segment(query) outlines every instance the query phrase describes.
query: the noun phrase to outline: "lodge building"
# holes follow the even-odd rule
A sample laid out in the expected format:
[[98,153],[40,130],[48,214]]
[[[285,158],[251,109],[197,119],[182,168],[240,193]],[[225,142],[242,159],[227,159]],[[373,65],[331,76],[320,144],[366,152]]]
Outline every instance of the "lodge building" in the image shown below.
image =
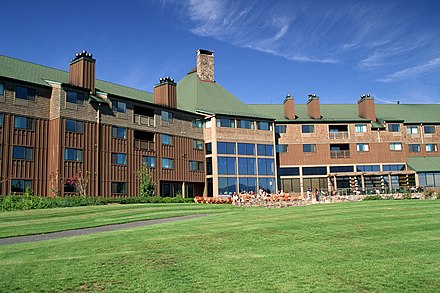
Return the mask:
[[426,186],[440,188],[440,104],[375,104],[374,98],[364,94],[355,104],[320,104],[318,95],[310,94],[305,104],[297,104],[293,97],[287,96],[281,104],[244,104],[214,80],[214,52],[206,50],[197,50],[196,65],[178,84],[170,77],[161,78],[151,93],[95,79],[96,60],[86,51],[77,54],[70,63],[68,72],[0,55],[0,194],[23,193],[27,188],[39,195],[51,196],[58,195],[65,196],[75,194],[75,187],[71,179],[88,178],[87,187],[89,195],[116,196],[139,196],[139,180],[135,173],[145,165],[149,168],[158,195],[192,197],[196,195],[216,196],[243,191],[256,191],[261,188],[273,192],[280,190],[291,193],[304,193],[307,189],[337,192],[351,192],[355,190],[391,190]]

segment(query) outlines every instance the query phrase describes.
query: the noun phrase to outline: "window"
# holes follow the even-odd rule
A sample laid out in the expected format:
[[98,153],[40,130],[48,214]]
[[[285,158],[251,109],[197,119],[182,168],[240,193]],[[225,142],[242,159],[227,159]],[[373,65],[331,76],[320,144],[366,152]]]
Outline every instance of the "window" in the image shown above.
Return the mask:
[[274,161],[273,159],[269,159],[259,158],[258,161],[258,175],[274,175]]
[[440,187],[440,172],[434,172],[432,173],[419,173],[419,178],[420,186],[435,187]]
[[205,144],[206,154],[208,155],[212,154],[212,143],[207,143]]
[[162,169],[174,169],[174,159],[168,158],[162,158]]
[[356,143],[356,148],[358,152],[368,152],[369,150],[369,144],[363,143],[358,143],[357,145]]
[[248,177],[239,177],[239,191],[242,192],[255,192],[257,191],[256,186],[256,178]]
[[302,133],[314,133],[315,129],[314,131],[314,125],[302,125]]
[[238,158],[238,174],[241,175],[256,175],[256,162],[255,158]]
[[258,156],[273,156],[273,145],[258,144],[257,147],[257,152]]
[[235,154],[236,152],[235,147],[235,143],[229,142],[218,142],[217,145],[217,153],[220,154]]
[[70,103],[77,104],[81,104],[82,106],[84,99],[84,94],[82,93],[71,91],[67,91],[67,94],[66,101]]
[[258,180],[259,188],[260,188],[267,192],[273,193],[275,190],[274,178],[259,178]]
[[408,145],[409,147],[409,152],[420,152],[420,144],[410,144]]
[[235,121],[234,119],[222,118],[217,118],[217,127],[222,127],[235,128]]
[[142,163],[145,167],[146,166],[150,168],[154,168],[155,166],[155,157],[149,156],[143,156],[142,159]]
[[3,125],[3,113],[0,113],[0,127],[4,126]]
[[238,128],[250,129],[254,129],[254,121],[248,120],[238,120]]
[[302,168],[303,172],[303,175],[326,175],[327,173],[327,168],[325,167],[304,167]]
[[28,189],[32,190],[32,180],[25,180],[17,179],[13,179],[11,182],[11,190],[12,192],[23,193]]
[[166,134],[162,134],[161,136],[162,140],[162,145],[172,145],[173,143],[172,136]]
[[71,132],[79,133],[83,133],[83,122],[81,121],[74,120],[70,119],[66,119],[66,131]]
[[355,132],[358,133],[362,133],[367,132],[367,125],[363,124],[356,124],[355,127]]
[[201,140],[197,140],[193,139],[192,144],[193,149],[199,150],[203,150],[203,148],[204,142]]
[[206,127],[207,129],[212,127],[212,122],[211,118],[207,119],[206,120],[205,125],[205,129]]
[[417,134],[418,132],[418,126],[407,126],[407,133],[410,134]]
[[402,151],[402,143],[390,143],[390,150],[393,151]]
[[286,144],[279,144],[281,145],[276,145],[276,152],[279,153],[283,153],[288,151],[288,145]]
[[172,122],[173,120],[173,114],[170,112],[165,111],[161,111],[161,120],[165,122]]
[[237,182],[236,178],[219,177],[218,180],[218,193],[227,195],[228,194],[232,194],[235,192],[237,192],[237,188],[236,186]]
[[126,182],[112,182],[111,185],[111,193],[116,194],[125,194],[127,193]]
[[360,165],[356,166],[356,171],[359,172],[379,172],[380,170],[380,166],[378,165]]
[[204,170],[203,163],[204,162],[194,161],[190,161],[189,164],[190,171],[202,171]]
[[15,97],[19,99],[29,100],[31,101],[35,101],[36,95],[36,90],[34,89],[18,86],[16,88],[16,93]]
[[312,152],[316,152],[316,144],[303,144],[303,152],[307,153],[308,151],[308,153]]
[[0,96],[4,96],[5,94],[4,95],[5,89],[5,84],[4,83],[0,83]]
[[271,123],[267,122],[259,121],[257,123],[257,128],[260,130],[272,130]]
[[122,127],[117,127],[113,126],[112,129],[112,136],[113,138],[126,139],[127,137],[126,132],[127,134],[127,129]]
[[207,167],[206,172],[207,174],[205,175],[211,175],[213,174],[212,169],[212,158],[210,157],[208,158],[206,158],[206,163]]
[[276,125],[275,128],[275,132],[278,133],[286,133],[286,130],[287,126],[285,125]]
[[127,164],[126,159],[126,154],[118,153],[112,153],[112,164],[121,165],[125,165]]
[[391,132],[400,132],[400,124],[388,124],[388,131]]
[[73,180],[67,180],[64,185],[64,192],[67,193],[73,193],[77,192],[76,186],[75,183],[77,181]]
[[81,162],[82,160],[82,154],[83,154],[82,150],[78,149],[70,148],[66,148],[65,150],[65,154],[64,159],[67,161],[76,161]]
[[121,101],[112,101],[112,108],[114,112],[122,113],[126,113],[126,103]]
[[330,166],[330,173],[348,172],[353,172],[354,168],[354,166]]
[[289,167],[285,168],[279,168],[278,171],[278,176],[299,176],[299,167]]
[[405,165],[403,164],[394,164],[390,165],[383,165],[382,167],[383,171],[404,171],[405,169]]
[[194,118],[196,119],[193,119],[192,123],[192,127],[197,128],[202,128],[203,126],[203,120],[198,118]]
[[255,155],[255,144],[243,143],[239,143],[237,144],[238,148],[238,154],[243,155]]
[[20,146],[14,146],[13,149],[13,159],[24,160],[32,160],[33,158],[33,148]]
[[235,157],[218,157],[218,174],[235,175],[236,173],[236,161]]
[[34,119],[29,118],[21,116],[15,116],[14,121],[14,127],[17,129],[23,129],[30,130],[34,130]]
[[437,150],[437,145],[435,144],[426,144],[426,152],[436,152]]
[[435,126],[433,126],[425,125],[424,128],[424,133],[427,134],[432,134],[436,132],[436,130]]

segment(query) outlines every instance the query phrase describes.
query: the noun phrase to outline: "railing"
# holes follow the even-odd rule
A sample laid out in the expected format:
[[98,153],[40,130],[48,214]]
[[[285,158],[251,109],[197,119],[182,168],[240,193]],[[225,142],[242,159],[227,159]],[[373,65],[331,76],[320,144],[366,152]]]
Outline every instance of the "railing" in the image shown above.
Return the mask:
[[148,141],[136,139],[134,141],[134,147],[140,149],[152,151],[154,151],[154,142],[152,141]]
[[329,132],[329,138],[332,139],[347,139],[348,137],[348,132],[346,131],[341,131],[337,132]]
[[337,158],[335,159],[342,158],[350,158],[350,150],[330,150],[331,159],[332,158]]
[[146,125],[151,127],[155,127],[155,124],[154,117],[140,115],[138,114],[134,114],[134,122],[135,124],[139,124]]

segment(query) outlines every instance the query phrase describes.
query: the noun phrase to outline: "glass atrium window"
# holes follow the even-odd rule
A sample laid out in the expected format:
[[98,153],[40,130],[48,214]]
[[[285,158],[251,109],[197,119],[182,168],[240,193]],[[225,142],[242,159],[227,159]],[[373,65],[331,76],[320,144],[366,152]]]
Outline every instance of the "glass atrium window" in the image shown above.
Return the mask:
[[217,145],[217,153],[220,154],[235,154],[236,152],[235,147],[235,143],[229,142],[218,142]]
[[241,155],[255,155],[255,144],[243,143],[239,143],[237,144],[238,148],[238,154]]
[[218,174],[231,175],[235,175],[236,173],[236,158],[234,157],[218,157]]
[[255,158],[238,158],[238,174],[241,175],[256,175],[256,162]]
[[257,152],[258,156],[273,156],[273,145],[259,144],[257,146]]

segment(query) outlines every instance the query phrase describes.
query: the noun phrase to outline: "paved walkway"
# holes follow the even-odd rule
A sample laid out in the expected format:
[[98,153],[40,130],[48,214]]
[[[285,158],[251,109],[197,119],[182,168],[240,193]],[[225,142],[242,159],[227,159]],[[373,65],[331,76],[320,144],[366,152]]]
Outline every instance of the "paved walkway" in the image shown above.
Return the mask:
[[192,215],[184,216],[168,218],[151,220],[147,220],[132,222],[120,224],[115,224],[103,226],[64,231],[33,235],[21,236],[5,238],[0,238],[0,246],[7,245],[30,242],[49,240],[61,238],[77,236],[96,233],[102,232],[113,231],[137,227],[152,225],[161,223],[177,221],[207,216],[209,214],[196,214]]

